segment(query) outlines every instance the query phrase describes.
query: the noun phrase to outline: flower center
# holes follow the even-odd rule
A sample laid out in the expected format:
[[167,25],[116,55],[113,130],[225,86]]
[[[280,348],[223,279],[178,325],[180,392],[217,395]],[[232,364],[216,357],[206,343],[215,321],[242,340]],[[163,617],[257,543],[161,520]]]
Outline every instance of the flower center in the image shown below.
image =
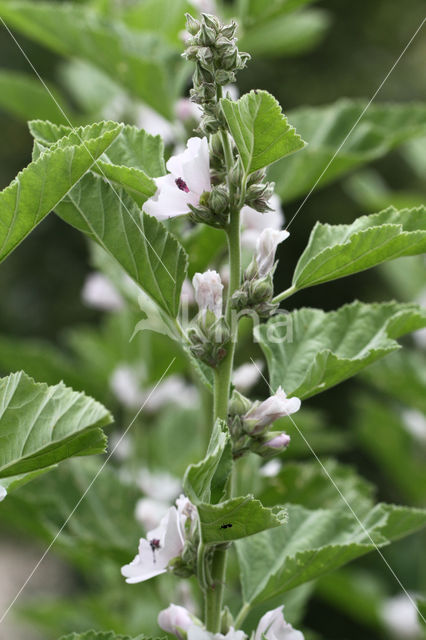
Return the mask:
[[159,549],[160,549],[161,545],[160,544],[160,540],[158,539],[151,539],[149,542],[150,545],[152,550],[153,556],[153,560],[154,564],[156,562],[155,551]]
[[186,183],[183,179],[179,177],[175,181],[176,184],[179,189],[187,193],[189,193],[189,189]]

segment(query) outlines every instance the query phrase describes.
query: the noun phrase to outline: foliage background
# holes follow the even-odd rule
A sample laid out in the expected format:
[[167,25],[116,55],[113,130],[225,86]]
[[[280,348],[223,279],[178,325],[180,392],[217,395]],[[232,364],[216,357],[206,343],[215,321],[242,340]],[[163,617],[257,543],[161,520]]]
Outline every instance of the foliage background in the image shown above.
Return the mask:
[[[297,56],[253,60],[238,79],[241,94],[253,88],[265,88],[276,96],[285,112],[298,106],[327,104],[344,97],[371,97],[423,18],[424,4],[423,0],[408,0],[402,4],[379,0],[362,4],[353,0],[327,0],[318,4],[328,15],[329,27],[320,43],[313,49]],[[1,335],[44,338],[58,344],[65,330],[84,324],[99,326],[102,314],[84,307],[80,295],[85,276],[91,270],[87,245],[83,236],[50,215],[3,265],[0,271],[1,308],[0,331]],[[379,499],[418,505],[426,502],[424,481],[417,492],[390,474],[389,465],[370,453],[376,417],[364,409],[374,397],[385,412],[389,401],[385,391],[374,391],[366,379],[361,376],[309,401],[309,407],[323,410],[325,425],[333,425],[345,438],[345,445],[338,455],[340,461],[354,465],[361,474],[375,484]],[[327,640],[366,638],[378,639],[389,637],[369,610],[363,595],[370,589],[389,596],[401,590],[378,555],[372,554],[337,574],[354,585],[361,584],[351,603],[337,597],[340,582],[324,579],[306,608],[304,625],[315,629]],[[357,298],[367,302],[394,298],[410,301],[420,293],[421,260],[407,260],[390,267],[380,268],[299,293],[291,303],[334,309]],[[347,223],[371,209],[361,190],[346,178],[313,193],[291,226],[291,241],[282,246],[276,291],[287,287],[292,267],[303,248],[315,221]],[[375,102],[407,102],[424,99],[424,63],[426,52],[424,33],[420,33],[378,94]],[[2,142],[0,149],[0,185],[5,186],[30,159],[31,140],[25,123],[7,112],[0,111]],[[426,559],[420,552],[424,538],[419,534],[386,550],[384,554],[406,588],[413,592],[426,592]],[[403,148],[370,165],[394,192],[424,194],[424,181],[406,161]],[[61,84],[62,59],[19,34],[18,40],[44,79]],[[28,65],[5,29],[0,27],[0,56],[2,68],[29,72]],[[399,459],[397,447],[390,451],[391,465],[406,465],[397,476],[412,473],[410,458]],[[80,577],[70,576],[73,593],[84,592],[85,586]],[[371,440],[360,437],[357,425],[369,421]],[[288,221],[297,210],[301,200],[286,205],[285,212]],[[388,437],[386,430],[380,429],[378,437]]]

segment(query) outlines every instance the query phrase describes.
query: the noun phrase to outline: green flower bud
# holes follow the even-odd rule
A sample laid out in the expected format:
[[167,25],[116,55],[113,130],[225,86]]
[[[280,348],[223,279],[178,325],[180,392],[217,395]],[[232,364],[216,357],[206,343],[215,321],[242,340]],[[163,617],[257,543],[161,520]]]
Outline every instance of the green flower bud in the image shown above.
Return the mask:
[[226,212],[229,208],[229,196],[227,188],[225,185],[218,185],[212,189],[210,193],[209,204],[211,211],[215,214],[221,215]]
[[205,46],[211,46],[215,43],[217,35],[215,29],[210,27],[205,24],[202,24],[200,29],[196,37],[199,44]]
[[271,274],[269,274],[263,278],[258,280],[254,280],[250,285],[249,294],[249,300],[252,305],[256,305],[263,302],[271,300],[274,292],[272,278]]
[[228,38],[234,38],[237,27],[237,23],[233,21],[228,25],[226,25],[222,27],[220,33],[224,36]]
[[242,416],[248,412],[252,406],[252,402],[247,398],[240,393],[234,388],[230,401],[229,407],[229,411],[230,415]]
[[192,17],[189,13],[185,13],[186,21],[186,29],[190,34],[194,36],[199,31],[200,27],[200,22]]
[[202,16],[202,20],[206,26],[212,29],[217,33],[218,33],[222,30],[221,24],[219,20],[216,16],[209,14],[203,13]]
[[232,83],[235,79],[235,76],[232,71],[227,71],[224,69],[219,69],[215,74],[215,79],[216,83],[222,86],[228,84]]

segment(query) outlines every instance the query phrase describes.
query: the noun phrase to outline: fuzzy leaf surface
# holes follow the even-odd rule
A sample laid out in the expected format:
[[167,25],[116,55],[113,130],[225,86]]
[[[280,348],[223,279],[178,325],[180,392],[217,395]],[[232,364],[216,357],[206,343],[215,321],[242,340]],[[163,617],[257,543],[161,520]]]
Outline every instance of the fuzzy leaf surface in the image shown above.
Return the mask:
[[416,208],[397,210],[391,207],[379,213],[358,218],[351,225],[330,225],[317,222],[312,232],[307,246],[299,260],[293,276],[293,285],[301,289],[362,271],[386,261],[405,256],[420,254],[426,251],[426,206]]
[[289,123],[276,99],[266,91],[256,90],[245,95],[237,101],[222,99],[221,106],[230,130],[238,149],[245,171],[249,173],[259,170],[304,147],[305,143]]
[[61,383],[50,387],[43,383],[37,383],[22,371],[0,379],[0,478],[14,476],[36,471],[53,465],[62,460],[75,455],[85,455],[104,452],[106,441],[101,428],[112,422],[112,416],[101,404],[82,393],[76,392]]
[[262,602],[338,568],[356,558],[410,534],[426,525],[426,510],[383,504],[378,504],[365,515],[361,524],[347,510],[309,510],[298,505],[287,505],[288,521],[285,526],[268,530],[236,543],[240,567],[244,601],[251,604]]
[[399,348],[396,338],[426,326],[426,312],[416,305],[392,302],[379,304],[366,304],[356,301],[335,311],[327,312],[318,309],[304,308],[294,311],[289,314],[274,316],[266,323],[255,328],[255,334],[267,359],[271,386],[275,390],[281,385],[288,394],[304,398],[317,394],[354,375],[371,363]]
[[65,137],[50,149],[40,155],[37,160],[30,163],[0,194],[0,261],[7,257],[17,246],[49,213],[79,181],[120,133],[121,125],[110,122],[85,127],[82,139],[73,136],[72,140]]

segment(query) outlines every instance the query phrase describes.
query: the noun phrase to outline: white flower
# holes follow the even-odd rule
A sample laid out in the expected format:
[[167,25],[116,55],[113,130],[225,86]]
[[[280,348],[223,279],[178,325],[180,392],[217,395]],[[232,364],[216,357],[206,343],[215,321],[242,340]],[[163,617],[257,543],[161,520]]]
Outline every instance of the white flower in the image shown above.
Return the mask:
[[192,385],[188,384],[181,376],[175,375],[171,375],[153,389],[146,392],[146,399],[144,405],[144,410],[151,412],[157,411],[168,404],[172,403],[184,408],[190,408],[195,406],[198,400],[198,394],[196,388]]
[[304,640],[304,636],[301,632],[294,629],[290,624],[285,621],[283,613],[283,605],[277,608],[268,612],[260,619],[254,636],[254,640],[276,640]]
[[117,460],[124,461],[128,459],[131,453],[132,447],[132,443],[130,438],[125,434],[118,432],[113,432],[109,439],[109,444],[111,451],[111,453]]
[[170,502],[174,501],[181,491],[181,483],[179,479],[166,472],[152,472],[147,469],[143,469],[139,473],[137,479],[138,485],[141,489],[148,497],[161,502],[170,504]]
[[196,624],[189,627],[187,634],[187,640],[244,640],[248,637],[246,635],[243,631],[235,630],[232,626],[229,630],[226,635],[219,633],[214,633],[210,632]]
[[421,629],[418,619],[416,607],[407,595],[401,593],[387,600],[382,607],[381,616],[384,623],[391,635],[399,640],[413,640],[420,637]]
[[139,128],[143,129],[148,133],[152,135],[160,135],[166,145],[167,144],[173,142],[175,138],[175,133],[173,124],[156,111],[145,105],[138,107],[136,118],[136,123]]
[[253,427],[252,433],[258,433],[278,419],[282,417],[287,416],[296,412],[300,409],[301,404],[301,400],[296,397],[288,398],[281,386],[277,389],[276,393],[261,403],[252,407],[243,417],[244,421],[251,423]]
[[188,140],[187,147],[183,152],[171,157],[166,164],[167,168],[170,173],[155,180],[157,187],[156,194],[144,203],[144,211],[160,220],[165,220],[172,217],[183,215],[189,212],[189,205],[198,206],[202,193],[211,189],[208,139],[195,137]]
[[275,260],[275,255],[278,245],[282,242],[289,236],[289,232],[284,230],[279,231],[271,228],[266,228],[261,233],[256,242],[256,261],[258,269],[258,275],[260,278],[265,276],[272,270]]
[[194,619],[187,609],[181,606],[171,604],[168,608],[161,611],[158,616],[158,624],[160,628],[168,633],[173,634],[180,640],[183,640],[190,626],[194,624]]
[[274,477],[279,473],[282,467],[281,462],[277,459],[272,459],[261,467],[260,467],[259,471],[259,475],[269,478]]
[[188,98],[180,98],[175,105],[175,115],[181,122],[185,122],[190,119],[198,121],[201,119],[202,113],[201,107]]
[[141,582],[166,572],[171,561],[182,554],[185,542],[185,523],[187,519],[193,517],[195,508],[185,496],[181,496],[176,502],[177,507],[170,507],[157,528],[148,532],[147,537],[140,539],[138,553],[131,563],[122,567],[121,572],[127,583],[132,584]]
[[1,484],[0,487],[0,503],[7,495],[7,491]]
[[147,531],[151,530],[158,526],[170,507],[170,505],[164,502],[150,498],[142,498],[136,503],[135,512],[135,518],[144,528]]
[[216,3],[215,0],[189,0],[190,4],[199,11],[206,13],[215,14],[217,11]]
[[261,372],[264,364],[260,361],[256,361],[255,363],[246,363],[234,370],[232,381],[237,390],[241,392],[245,392],[251,389],[261,377]]
[[196,273],[193,278],[193,284],[195,292],[195,298],[201,312],[212,311],[217,318],[222,317],[222,307],[223,303],[222,299],[223,285],[221,281],[220,276],[215,270],[208,270],[203,273]]
[[122,309],[124,305],[123,299],[109,279],[101,273],[95,272],[88,275],[83,286],[82,293],[82,297],[83,301],[87,306],[106,311],[114,311]]
[[113,372],[110,379],[110,387],[118,400],[126,407],[132,409],[141,407],[144,401],[145,396],[141,389],[139,382],[133,369],[127,365],[119,365]]
[[424,414],[420,411],[412,409],[407,409],[402,412],[403,425],[408,432],[421,443],[426,444],[426,418]]
[[244,206],[241,211],[242,232],[241,237],[241,243],[243,247],[253,250],[256,248],[256,243],[260,233],[265,229],[269,228],[277,230],[281,229],[284,223],[284,215],[281,206],[279,195],[273,194],[268,203],[271,209],[263,214],[248,206]]

